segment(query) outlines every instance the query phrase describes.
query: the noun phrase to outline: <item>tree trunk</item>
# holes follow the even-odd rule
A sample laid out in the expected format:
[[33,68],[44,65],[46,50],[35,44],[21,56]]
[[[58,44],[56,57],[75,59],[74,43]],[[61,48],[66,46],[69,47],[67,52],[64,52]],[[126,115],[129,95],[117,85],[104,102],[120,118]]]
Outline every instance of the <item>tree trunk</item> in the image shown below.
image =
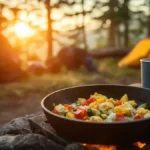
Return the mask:
[[148,0],[148,4],[149,12],[147,23],[148,35],[149,38],[150,36],[150,0]]
[[125,30],[124,31],[124,46],[127,47],[129,46],[129,24],[127,19],[124,23]]
[[47,15],[47,25],[48,23],[47,30],[47,35],[48,49],[48,58],[52,56],[53,54],[53,39],[52,30],[52,26],[51,11],[50,0],[46,0]]
[[121,34],[119,26],[119,24],[116,29],[117,35],[117,48],[121,48],[122,42],[121,38]]
[[108,46],[112,48],[114,48],[116,44],[115,45],[116,41],[116,37],[115,28],[115,23],[112,19],[110,27],[108,33],[109,31],[108,36]]
[[82,9],[82,25],[83,29],[82,27],[83,39],[84,49],[87,50],[88,50],[87,42],[86,37],[85,23],[85,17],[84,4],[84,0],[81,1]]
[[131,0],[124,0],[124,5],[126,12],[126,17],[123,19],[125,19],[124,22],[124,46],[127,47],[129,46],[129,1]]

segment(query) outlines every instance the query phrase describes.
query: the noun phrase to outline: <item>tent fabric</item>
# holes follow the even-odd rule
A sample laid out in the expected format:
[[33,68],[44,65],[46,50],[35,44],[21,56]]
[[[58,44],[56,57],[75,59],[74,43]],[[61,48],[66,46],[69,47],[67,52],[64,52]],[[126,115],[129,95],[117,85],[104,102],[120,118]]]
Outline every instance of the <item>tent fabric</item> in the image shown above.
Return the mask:
[[130,53],[125,56],[118,64],[119,67],[128,66],[136,67],[137,66],[140,64],[140,59],[145,58],[146,58],[150,57],[150,38],[146,38],[142,40],[133,48],[133,49]]

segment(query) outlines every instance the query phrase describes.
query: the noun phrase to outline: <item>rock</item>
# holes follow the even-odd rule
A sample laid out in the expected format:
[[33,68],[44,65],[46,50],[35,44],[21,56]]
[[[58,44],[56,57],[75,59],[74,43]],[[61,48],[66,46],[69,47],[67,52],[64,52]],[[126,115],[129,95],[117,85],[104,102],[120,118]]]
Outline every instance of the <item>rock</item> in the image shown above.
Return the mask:
[[24,117],[19,117],[21,118],[17,118],[9,122],[0,128],[0,136],[3,135],[8,134],[12,134],[14,135],[19,134],[30,133],[32,132],[30,126],[30,124],[28,118]]
[[56,131],[55,131],[49,123],[47,123],[47,120],[44,114],[40,114],[42,115],[35,116],[30,118],[29,121],[33,132],[39,134],[43,135],[48,138],[61,145],[65,147],[66,146],[70,143],[69,142],[57,135]]
[[35,134],[27,134],[25,135],[10,135],[0,136],[0,150],[64,150],[64,147],[61,146],[41,135]]
[[85,149],[81,144],[77,143],[71,143],[73,144],[68,144],[70,145],[66,146],[65,150],[85,150]]

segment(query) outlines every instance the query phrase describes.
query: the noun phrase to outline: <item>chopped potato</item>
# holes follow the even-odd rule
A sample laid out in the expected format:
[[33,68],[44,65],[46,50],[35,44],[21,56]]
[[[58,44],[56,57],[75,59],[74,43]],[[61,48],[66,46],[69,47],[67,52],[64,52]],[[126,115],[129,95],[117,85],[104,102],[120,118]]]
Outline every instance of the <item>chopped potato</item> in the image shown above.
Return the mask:
[[90,121],[95,122],[103,122],[103,119],[99,116],[93,116],[89,118]]
[[148,109],[142,108],[138,108],[136,112],[136,114],[143,115],[145,115],[150,112]]
[[108,99],[107,98],[106,102],[109,102],[113,104],[114,106],[116,103],[116,101],[112,98]]
[[127,102],[128,101],[128,97],[127,94],[124,94],[121,98],[120,100],[123,102]]
[[68,112],[66,115],[67,118],[75,118],[75,116],[72,112]]
[[93,115],[98,116],[100,115],[100,111],[96,109],[92,108]]
[[93,103],[89,104],[89,108],[93,108],[98,109],[98,105],[99,106],[97,102],[91,102]]
[[121,113],[125,115],[130,116],[132,113],[132,108],[129,108],[124,105],[119,105],[121,106],[117,106],[114,108],[114,112],[117,113]]
[[102,112],[107,114],[108,111],[113,109],[114,107],[114,105],[110,102],[103,102],[105,103],[101,103],[99,107],[99,110],[102,111]]
[[148,113],[144,115],[144,118],[150,118],[150,113]]
[[125,102],[131,104],[134,108],[138,105],[137,104],[134,100],[129,100],[131,101]]

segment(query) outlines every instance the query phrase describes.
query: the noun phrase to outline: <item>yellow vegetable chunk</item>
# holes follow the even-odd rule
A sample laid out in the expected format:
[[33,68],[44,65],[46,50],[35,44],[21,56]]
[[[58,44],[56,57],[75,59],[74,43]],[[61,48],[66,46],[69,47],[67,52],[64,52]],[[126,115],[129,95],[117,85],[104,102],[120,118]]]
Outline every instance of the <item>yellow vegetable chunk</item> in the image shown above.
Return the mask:
[[108,99],[107,98],[106,102],[109,102],[113,104],[114,106],[116,103],[116,101],[112,98]]
[[101,103],[99,107],[99,110],[106,114],[108,114],[106,113],[110,110],[113,110],[114,109],[114,105],[110,102],[103,102],[105,103]]
[[61,104],[59,104],[55,106],[54,109],[55,109],[59,112],[63,112],[64,110],[64,106]]
[[128,100],[128,95],[126,94],[124,94],[121,98],[120,100],[123,102],[127,102]]
[[78,98],[78,101],[82,103],[83,102],[87,99],[83,98]]
[[97,98],[97,102],[100,104],[106,101],[106,99],[102,97],[101,98]]
[[100,103],[105,102],[107,98],[106,96],[101,94],[95,93],[95,94],[90,97],[92,97],[96,98],[96,100]]
[[127,106],[125,105],[119,105],[121,106],[117,106],[114,108],[114,112],[117,113],[121,113],[125,115],[130,116],[132,113],[132,108],[125,107]]
[[89,121],[96,122],[103,122],[103,119],[99,116],[91,116],[89,119]]
[[68,112],[66,115],[67,118],[75,118],[75,116],[72,112]]
[[138,105],[137,104],[134,100],[129,100],[131,101],[125,102],[131,104],[134,108]]
[[98,109],[98,104],[95,100],[95,102],[92,102],[90,105],[89,103],[89,108],[93,108]]
[[100,115],[100,111],[94,108],[90,108],[92,109],[92,113],[96,116],[99,116]]
[[136,114],[143,115],[144,115],[150,112],[148,109],[142,108],[138,108],[136,112]]

